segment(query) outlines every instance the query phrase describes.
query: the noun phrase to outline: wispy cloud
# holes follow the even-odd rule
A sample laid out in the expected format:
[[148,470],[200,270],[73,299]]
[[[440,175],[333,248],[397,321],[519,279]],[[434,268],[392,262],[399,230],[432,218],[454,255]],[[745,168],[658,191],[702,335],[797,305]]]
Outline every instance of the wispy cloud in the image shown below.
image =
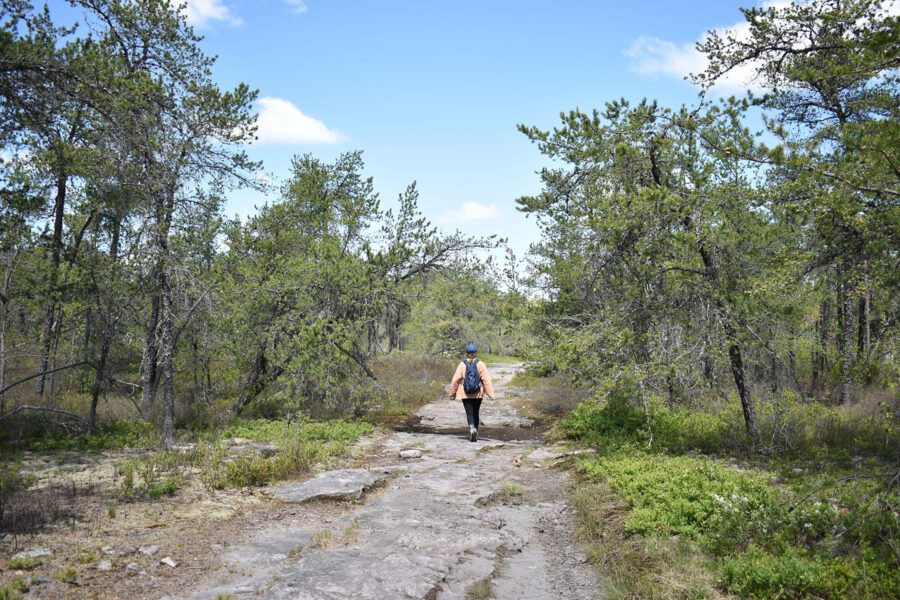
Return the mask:
[[285,144],[332,144],[342,141],[344,136],[328,128],[323,122],[303,113],[298,107],[288,100],[271,97],[263,97],[257,101],[260,108],[257,123],[257,133],[258,143]]
[[[698,40],[687,43],[678,43],[650,36],[643,36],[634,41],[624,53],[630,60],[632,70],[641,75],[653,77],[668,77],[684,79],[691,75],[704,71],[708,65],[708,58],[696,49],[696,44],[707,36],[705,32]],[[740,93],[749,90],[761,90],[760,82],[755,81],[756,65],[749,63],[732,70],[719,80],[713,89],[722,94]],[[750,27],[746,20],[735,24],[714,29],[722,37],[731,36],[739,40],[748,40],[750,36]],[[791,0],[770,0],[762,3],[764,7],[784,8],[790,4]]]
[[285,5],[291,13],[295,14],[299,14],[307,12],[308,8],[304,0],[284,0]]
[[208,27],[212,22],[217,21],[226,23],[232,26],[239,26],[244,24],[244,21],[235,14],[229,6],[223,4],[223,0],[168,0],[174,6],[183,6],[183,12],[188,23],[193,26],[200,28]]
[[500,209],[494,204],[484,204],[473,201],[468,201],[463,204],[462,208],[443,213],[438,219],[441,224],[448,225],[461,225],[467,223],[488,221],[498,219],[502,216]]

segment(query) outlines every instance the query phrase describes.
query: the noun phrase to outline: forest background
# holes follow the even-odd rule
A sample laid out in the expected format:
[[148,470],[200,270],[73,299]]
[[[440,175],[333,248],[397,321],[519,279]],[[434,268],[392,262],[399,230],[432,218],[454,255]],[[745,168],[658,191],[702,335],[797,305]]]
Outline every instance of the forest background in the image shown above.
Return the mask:
[[[621,577],[615,586],[658,588],[662,562],[688,556],[677,569],[706,559],[695,589],[746,596],[897,597],[898,591],[898,303],[900,21],[892,2],[821,0],[744,10],[748,33],[710,32],[699,45],[710,66],[694,78],[704,90],[736,69],[751,69],[766,92],[717,101],[703,94],[689,107],[612,100],[602,109],[564,113],[556,129],[519,128],[554,165],[541,171],[542,193],[518,199],[519,209],[535,217],[543,235],[524,262],[509,249],[499,263],[480,251],[503,248],[503,239],[441,232],[422,216],[414,183],[385,211],[358,151],[325,162],[312,155],[296,156],[282,190],[248,220],[230,220],[221,209],[231,190],[261,186],[243,145],[255,135],[254,92],[247,85],[221,90],[192,28],[166,0],[73,0],[93,17],[91,29],[67,29],[23,0],[3,0],[0,39],[0,181],[0,426],[8,450],[100,439],[103,431],[158,436],[163,446],[233,425],[239,416],[291,419],[397,418],[416,402],[397,374],[440,371],[466,342],[475,342],[488,354],[520,357],[531,365],[521,385],[568,390],[534,409],[557,423],[556,435],[597,448],[603,456],[578,464],[585,482],[603,489],[578,496],[597,563],[608,572],[619,560],[633,568],[636,557],[610,554],[608,538],[623,534],[644,558],[646,581]],[[589,505],[588,498],[619,498],[633,512],[614,534],[604,533],[603,506]],[[4,470],[3,503],[27,485],[10,460]],[[658,541],[675,534],[688,548],[672,554]],[[739,458],[743,470],[721,463]]]

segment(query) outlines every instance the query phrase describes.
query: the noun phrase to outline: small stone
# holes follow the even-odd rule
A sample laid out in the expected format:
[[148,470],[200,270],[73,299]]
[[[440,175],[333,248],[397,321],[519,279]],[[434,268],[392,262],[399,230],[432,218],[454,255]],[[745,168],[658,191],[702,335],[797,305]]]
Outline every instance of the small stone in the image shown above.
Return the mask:
[[20,552],[12,556],[12,560],[21,559],[30,559],[48,557],[52,556],[52,551],[48,549],[41,548],[27,551]]
[[399,452],[400,458],[407,459],[418,458],[422,456],[422,451],[414,449],[408,450],[403,450]]
[[104,553],[102,554],[111,555],[124,555],[136,553],[137,549],[132,546],[126,545],[122,546],[104,547],[100,550]]
[[178,566],[178,562],[173,559],[172,558],[167,556],[168,557],[161,558],[160,563],[168,566],[174,568]]
[[129,571],[142,574],[145,572],[141,566],[138,563],[132,562],[126,565],[125,569]]
[[53,582],[53,578],[49,576],[43,575],[45,576],[37,576],[31,579],[31,585],[42,585],[49,584]]
[[158,545],[151,545],[149,546],[141,547],[137,550],[143,554],[148,556],[152,556],[158,552],[160,548]]
[[97,568],[100,571],[111,571],[112,569],[112,565],[111,561],[107,560],[103,560],[98,563]]

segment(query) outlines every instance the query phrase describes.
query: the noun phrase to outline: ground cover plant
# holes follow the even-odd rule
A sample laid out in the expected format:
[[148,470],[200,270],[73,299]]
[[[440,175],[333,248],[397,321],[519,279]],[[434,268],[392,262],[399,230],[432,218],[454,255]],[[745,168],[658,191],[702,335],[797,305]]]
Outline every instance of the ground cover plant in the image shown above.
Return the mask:
[[[900,594],[900,549],[895,538],[900,531],[897,449],[900,443],[897,422],[879,411],[864,419],[845,406],[793,405],[781,417],[793,423],[791,436],[763,435],[776,444],[766,447],[750,447],[736,411],[670,410],[659,397],[651,397],[646,411],[635,385],[620,381],[600,397],[585,401],[558,424],[556,435],[598,448],[598,456],[581,460],[576,467],[582,481],[574,494],[582,531],[594,549],[594,557],[614,578],[614,587],[625,597],[655,589],[651,597],[688,597],[723,593],[752,598],[892,598]],[[657,584],[664,574],[681,572],[692,587],[677,586],[663,594]],[[630,572],[630,562],[650,560],[654,568],[637,570],[643,577]],[[785,431],[784,426],[771,421],[771,431]],[[598,514],[621,518],[598,519]],[[708,575],[697,577],[698,568]]]

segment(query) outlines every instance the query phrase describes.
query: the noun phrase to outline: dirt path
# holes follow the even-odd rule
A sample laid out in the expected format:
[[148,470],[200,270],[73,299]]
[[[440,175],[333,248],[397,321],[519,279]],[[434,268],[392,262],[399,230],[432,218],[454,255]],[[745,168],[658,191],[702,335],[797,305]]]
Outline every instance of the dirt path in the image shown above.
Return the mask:
[[[326,472],[306,482],[274,488],[274,496],[297,507],[276,523],[261,528],[245,542],[224,552],[221,568],[201,578],[190,592],[166,598],[371,599],[415,598],[436,600],[473,598],[522,599],[591,599],[603,596],[592,569],[574,543],[571,519],[565,500],[566,473],[548,467],[558,449],[546,448],[529,420],[517,416],[507,397],[507,384],[520,365],[498,365],[492,368],[498,398],[483,405],[481,440],[469,443],[461,404],[444,400],[425,405],[418,413],[422,422],[410,432],[398,432],[375,442],[368,450],[373,462],[366,468]],[[322,498],[358,496],[359,500],[338,502]]]

